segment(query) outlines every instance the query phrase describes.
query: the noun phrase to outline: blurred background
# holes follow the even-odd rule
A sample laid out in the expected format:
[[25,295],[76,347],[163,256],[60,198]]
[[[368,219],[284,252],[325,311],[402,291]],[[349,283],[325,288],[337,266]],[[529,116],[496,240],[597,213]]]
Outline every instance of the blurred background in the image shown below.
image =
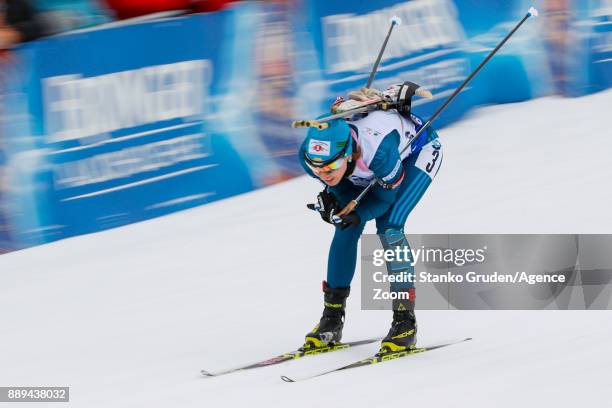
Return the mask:
[[[409,79],[432,90],[434,99],[415,101],[415,113],[427,118],[533,5],[541,12],[521,28],[439,118],[438,128],[457,122],[476,106],[517,102],[552,95],[570,99],[606,89],[612,85],[612,0],[542,0],[531,3],[520,0],[493,1],[467,0],[359,1],[87,0],[0,0],[0,253],[132,223],[211,202],[284,181],[303,174],[295,155],[304,131],[290,128],[291,120],[312,118],[328,110],[335,97],[363,86],[388,28],[390,16],[398,15],[403,21],[391,38],[374,86],[380,89]],[[563,124],[551,123],[550,132]]]

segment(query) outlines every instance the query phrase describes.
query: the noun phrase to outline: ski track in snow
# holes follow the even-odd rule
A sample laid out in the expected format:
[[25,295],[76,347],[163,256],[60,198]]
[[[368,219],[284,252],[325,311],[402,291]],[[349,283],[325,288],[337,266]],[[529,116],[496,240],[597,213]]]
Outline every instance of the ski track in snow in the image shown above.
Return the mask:
[[[375,366],[351,370],[293,384],[281,382],[280,374],[300,376],[347,363],[375,352],[378,344],[207,380],[199,375],[200,368],[214,371],[272,356],[299,347],[304,335],[321,316],[320,282],[324,277],[331,229],[304,206],[313,200],[320,187],[316,181],[303,177],[278,185],[150,221],[15,252],[0,256],[0,386],[71,386],[70,407],[307,407],[320,406],[357,407],[411,406],[430,407],[604,406],[609,404],[612,322],[611,311],[418,311],[420,346],[470,336],[473,341]],[[611,90],[575,99],[544,98],[522,103],[484,107],[439,132],[444,146],[444,161],[437,179],[409,219],[405,230],[410,233],[612,233],[611,134],[603,119],[612,105]],[[388,312],[360,311],[358,295],[350,297],[344,339],[353,340],[386,334],[391,318]],[[359,277],[354,278],[353,294],[359,294]]]

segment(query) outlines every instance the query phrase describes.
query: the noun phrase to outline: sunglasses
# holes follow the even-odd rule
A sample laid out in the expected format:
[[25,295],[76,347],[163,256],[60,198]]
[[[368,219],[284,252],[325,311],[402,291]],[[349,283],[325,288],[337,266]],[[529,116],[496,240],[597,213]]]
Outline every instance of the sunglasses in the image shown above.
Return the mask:
[[341,157],[333,161],[322,166],[317,166],[313,163],[308,160],[305,161],[308,167],[316,174],[329,174],[339,169],[344,163],[347,157]]

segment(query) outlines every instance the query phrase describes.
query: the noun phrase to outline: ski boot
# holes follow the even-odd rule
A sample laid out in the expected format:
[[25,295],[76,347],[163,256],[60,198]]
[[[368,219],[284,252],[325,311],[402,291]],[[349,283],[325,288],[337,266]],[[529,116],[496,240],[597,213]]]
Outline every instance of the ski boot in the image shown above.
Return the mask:
[[[399,352],[409,350],[416,348],[416,343],[417,325],[414,310],[414,302],[402,299],[393,299],[393,319],[391,327],[386,337],[382,340],[380,349],[378,354],[384,354],[394,352]],[[409,290],[410,298],[414,300],[414,290]]]
[[350,287],[344,288],[336,288],[334,289],[327,287],[327,283],[323,280],[324,304],[324,308],[322,316],[319,323],[310,332],[306,334],[305,343],[302,349],[322,348],[340,342],[344,323],[346,300],[350,292]]

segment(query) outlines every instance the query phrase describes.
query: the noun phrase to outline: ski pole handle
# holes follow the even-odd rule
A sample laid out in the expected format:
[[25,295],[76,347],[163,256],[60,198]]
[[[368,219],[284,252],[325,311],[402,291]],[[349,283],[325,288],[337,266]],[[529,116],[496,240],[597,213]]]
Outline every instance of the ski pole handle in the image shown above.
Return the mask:
[[337,215],[340,216],[345,215],[353,211],[354,208],[358,205],[359,201],[366,191],[370,188],[369,184],[368,187],[355,199],[350,201]]

